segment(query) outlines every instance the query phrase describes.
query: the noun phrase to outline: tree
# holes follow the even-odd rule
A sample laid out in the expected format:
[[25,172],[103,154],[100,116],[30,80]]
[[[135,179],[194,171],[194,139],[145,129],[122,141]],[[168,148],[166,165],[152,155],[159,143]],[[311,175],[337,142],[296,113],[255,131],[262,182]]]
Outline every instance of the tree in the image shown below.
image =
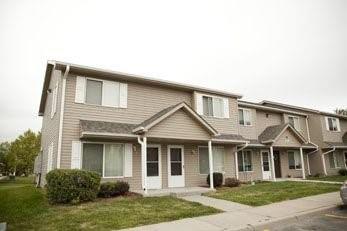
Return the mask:
[[33,172],[34,162],[36,157],[40,150],[40,146],[41,134],[39,133],[36,134],[29,129],[21,135],[13,142],[11,144],[9,148],[8,154],[6,159],[9,170],[16,175],[21,175],[23,174],[27,176]]
[[8,150],[9,152],[10,143],[8,142],[2,142],[4,143],[0,143],[0,173],[6,174],[8,170],[7,160]]
[[335,108],[335,113],[339,115],[342,115],[347,116],[347,109],[344,109],[340,108],[342,109],[337,108],[336,110]]

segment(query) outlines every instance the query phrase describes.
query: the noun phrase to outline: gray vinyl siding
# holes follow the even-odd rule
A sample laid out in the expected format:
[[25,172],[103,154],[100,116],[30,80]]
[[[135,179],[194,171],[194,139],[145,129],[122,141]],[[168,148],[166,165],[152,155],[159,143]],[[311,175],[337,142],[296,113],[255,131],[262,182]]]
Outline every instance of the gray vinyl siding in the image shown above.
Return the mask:
[[[41,141],[41,145],[43,153],[42,160],[42,184],[45,184],[45,178],[47,171],[48,152],[48,148],[53,141],[54,144],[52,161],[53,163],[53,169],[56,168],[57,164],[58,139],[59,128],[60,112],[62,90],[62,80],[61,75],[62,75],[61,71],[55,70],[52,74],[52,78],[49,87],[52,91],[47,96],[46,104],[45,108],[46,108],[42,119],[42,123],[41,134],[42,132]],[[57,103],[56,112],[53,118],[51,118],[53,91],[57,82],[58,82],[58,86]]]
[[192,104],[192,94],[190,93],[167,88],[163,88],[134,83],[128,83],[128,99],[127,108],[116,108],[91,105],[75,103],[75,97],[76,77],[70,74],[67,79],[65,109],[63,132],[62,154],[61,165],[62,168],[70,168],[71,156],[71,145],[72,141],[80,139],[79,119],[89,120],[93,120],[113,122],[138,124],[142,122],[158,112],[168,107],[181,102],[185,102],[191,106]]
[[155,126],[149,130],[147,136],[150,137],[169,138],[184,139],[211,140],[211,135],[203,127],[182,109],[176,112],[172,115],[165,119]]

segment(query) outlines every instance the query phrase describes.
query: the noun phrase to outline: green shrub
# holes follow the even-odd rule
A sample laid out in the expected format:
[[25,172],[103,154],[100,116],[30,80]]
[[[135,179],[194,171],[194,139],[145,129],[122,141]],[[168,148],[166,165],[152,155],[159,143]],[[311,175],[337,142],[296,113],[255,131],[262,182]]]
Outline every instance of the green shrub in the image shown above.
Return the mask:
[[108,198],[116,195],[117,194],[116,189],[116,183],[114,182],[108,182],[104,183],[101,183],[98,195],[100,197]]
[[240,186],[241,182],[237,179],[235,178],[226,178],[225,181],[225,186],[228,187],[236,187]]
[[128,183],[123,181],[118,181],[116,184],[116,191],[118,195],[125,195],[128,191],[129,193],[129,188],[130,188]]
[[[214,172],[213,175],[213,183],[214,187],[220,187],[222,185],[223,181],[223,174],[218,172]],[[207,184],[210,185],[210,174],[208,174],[207,179]]]
[[80,202],[93,200],[96,198],[99,188],[101,179],[99,173],[89,171],[73,169],[57,169],[50,171],[46,176],[47,186],[47,194],[48,200],[52,203],[70,203],[74,204]]
[[117,182],[107,182],[103,183],[100,185],[100,189],[98,195],[100,197],[108,198],[109,197],[113,197],[121,195],[125,195],[128,191],[129,193],[129,185],[127,182],[119,181]]
[[347,176],[347,169],[341,169],[337,172],[342,176]]

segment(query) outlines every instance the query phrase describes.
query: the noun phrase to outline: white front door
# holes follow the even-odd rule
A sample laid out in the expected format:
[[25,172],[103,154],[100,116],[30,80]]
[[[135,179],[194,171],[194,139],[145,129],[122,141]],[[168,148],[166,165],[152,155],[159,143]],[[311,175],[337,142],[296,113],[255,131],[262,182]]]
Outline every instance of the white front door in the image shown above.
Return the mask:
[[270,158],[269,151],[261,151],[261,155],[262,169],[263,179],[265,180],[269,180],[271,179],[270,162]]
[[179,145],[169,145],[168,148],[168,187],[183,187],[185,186],[184,167],[184,147]]
[[161,169],[161,146],[159,145],[147,145],[147,188],[150,189],[160,189],[162,188]]

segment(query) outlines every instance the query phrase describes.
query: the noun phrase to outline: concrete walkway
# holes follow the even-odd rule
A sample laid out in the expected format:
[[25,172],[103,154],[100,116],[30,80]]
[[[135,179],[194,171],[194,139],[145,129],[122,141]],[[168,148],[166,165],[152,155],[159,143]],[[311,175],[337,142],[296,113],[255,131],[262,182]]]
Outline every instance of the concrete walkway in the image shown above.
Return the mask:
[[192,195],[194,196],[190,196],[180,197],[183,199],[194,202],[197,202],[203,205],[213,207],[226,212],[231,212],[253,208],[250,206],[241,204],[224,200],[218,199],[217,199],[210,197],[198,195]]
[[[334,193],[323,194],[294,200],[286,201],[258,207],[253,207],[245,206],[244,208],[238,207],[239,209],[223,213],[207,216],[189,218],[175,221],[156,224],[127,229],[129,231],[162,231],[160,230],[169,231],[189,231],[193,230],[200,231],[227,231],[245,229],[253,230],[255,227],[269,223],[291,218],[294,218],[298,216],[334,207],[342,203],[338,192],[332,192]],[[193,196],[192,200],[201,200],[205,203],[211,203],[205,201],[207,198],[194,198]],[[224,208],[232,210],[231,206]]]

